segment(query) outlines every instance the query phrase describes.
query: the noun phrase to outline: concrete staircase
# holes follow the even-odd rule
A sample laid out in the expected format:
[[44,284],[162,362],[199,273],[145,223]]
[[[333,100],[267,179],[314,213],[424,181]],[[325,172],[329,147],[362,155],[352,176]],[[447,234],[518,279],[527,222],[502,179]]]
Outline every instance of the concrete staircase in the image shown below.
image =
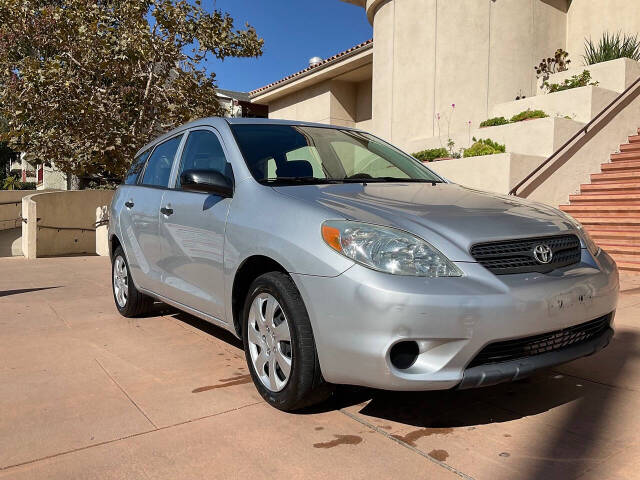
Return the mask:
[[601,164],[601,173],[591,174],[591,183],[581,185],[580,194],[570,196],[570,205],[561,205],[560,208],[581,222],[601,248],[609,253],[616,261],[621,270],[640,272],[640,128],[637,135],[629,136],[629,142],[620,146],[620,153],[611,154],[610,162]]

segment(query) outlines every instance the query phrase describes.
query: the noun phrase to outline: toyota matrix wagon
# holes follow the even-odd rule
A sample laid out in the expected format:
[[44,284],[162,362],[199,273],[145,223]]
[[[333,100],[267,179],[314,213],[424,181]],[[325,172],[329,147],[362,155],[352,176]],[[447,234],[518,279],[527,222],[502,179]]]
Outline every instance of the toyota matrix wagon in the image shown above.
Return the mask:
[[350,128],[289,121],[207,118],[180,127],[142,147],[111,203],[109,231],[113,292],[117,310],[126,317],[143,314],[156,299],[229,330],[243,340],[247,364],[257,389],[270,404],[282,410],[294,410],[325,400],[337,383],[391,390],[467,389],[520,379],[539,369],[596,353],[610,342],[618,292],[618,272],[614,262],[573,218],[551,207],[523,199],[462,187],[441,177],[415,159],[369,133]]

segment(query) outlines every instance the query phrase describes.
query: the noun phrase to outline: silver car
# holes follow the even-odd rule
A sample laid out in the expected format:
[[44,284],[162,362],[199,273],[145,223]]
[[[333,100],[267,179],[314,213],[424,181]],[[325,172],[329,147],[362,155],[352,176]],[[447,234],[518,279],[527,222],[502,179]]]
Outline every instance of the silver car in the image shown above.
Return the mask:
[[609,344],[619,288],[617,267],[610,257],[598,248],[576,220],[549,206],[517,198],[474,190],[447,181],[410,156],[370,134],[355,129],[289,121],[207,118],[179,127],[141,149],[112,201],[109,232],[115,305],[123,316],[142,315],[156,299],[213,323],[243,339],[248,366],[258,391],[272,405],[283,410],[295,410],[326,399],[335,384],[351,384],[390,390],[466,389],[521,379],[536,370],[592,354]]

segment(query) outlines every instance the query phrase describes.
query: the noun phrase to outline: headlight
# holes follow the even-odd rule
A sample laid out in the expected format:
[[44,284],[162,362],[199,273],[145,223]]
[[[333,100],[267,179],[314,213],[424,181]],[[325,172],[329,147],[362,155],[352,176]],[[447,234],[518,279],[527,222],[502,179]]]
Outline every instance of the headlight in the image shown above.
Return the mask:
[[564,212],[561,212],[566,219],[580,232],[581,236],[585,246],[591,255],[595,257],[600,253],[601,249],[595,242],[584,228],[582,224],[577,220],[570,215]]
[[325,221],[321,228],[324,241],[332,248],[343,255],[369,268],[391,274],[430,277],[457,277],[462,276],[462,271],[440,252],[424,240],[398,229],[351,221],[336,221]]
[[580,225],[580,230],[586,247],[592,256],[596,256],[600,253],[601,249],[595,242],[591,237],[589,233]]

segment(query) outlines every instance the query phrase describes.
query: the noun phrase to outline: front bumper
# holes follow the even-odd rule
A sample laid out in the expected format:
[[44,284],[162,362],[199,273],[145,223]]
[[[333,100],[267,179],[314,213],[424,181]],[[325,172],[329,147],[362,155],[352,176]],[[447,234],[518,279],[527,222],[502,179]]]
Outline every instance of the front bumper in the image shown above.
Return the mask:
[[516,360],[477,366],[465,369],[462,380],[456,388],[461,389],[467,389],[495,385],[500,383],[518,380],[527,377],[537,370],[569,362],[576,359],[594,354],[608,345],[614,333],[612,328],[608,328],[605,332],[593,339],[573,346]]
[[[333,383],[359,385],[391,390],[419,390],[467,388],[517,379],[537,369],[585,356],[605,346],[611,334],[600,342],[576,345],[562,352],[551,352],[490,367],[483,365],[468,370],[468,365],[480,350],[490,343],[549,332],[583,323],[615,311],[619,289],[617,267],[604,251],[595,260],[583,249],[581,263],[546,274],[537,273],[496,276],[477,263],[459,263],[464,277],[430,279],[389,275],[355,265],[339,276],[333,278],[292,274],[304,300],[312,323],[321,369],[326,380]],[[415,341],[420,349],[417,359],[408,369],[398,369],[390,362],[390,351],[394,344],[408,340]]]

